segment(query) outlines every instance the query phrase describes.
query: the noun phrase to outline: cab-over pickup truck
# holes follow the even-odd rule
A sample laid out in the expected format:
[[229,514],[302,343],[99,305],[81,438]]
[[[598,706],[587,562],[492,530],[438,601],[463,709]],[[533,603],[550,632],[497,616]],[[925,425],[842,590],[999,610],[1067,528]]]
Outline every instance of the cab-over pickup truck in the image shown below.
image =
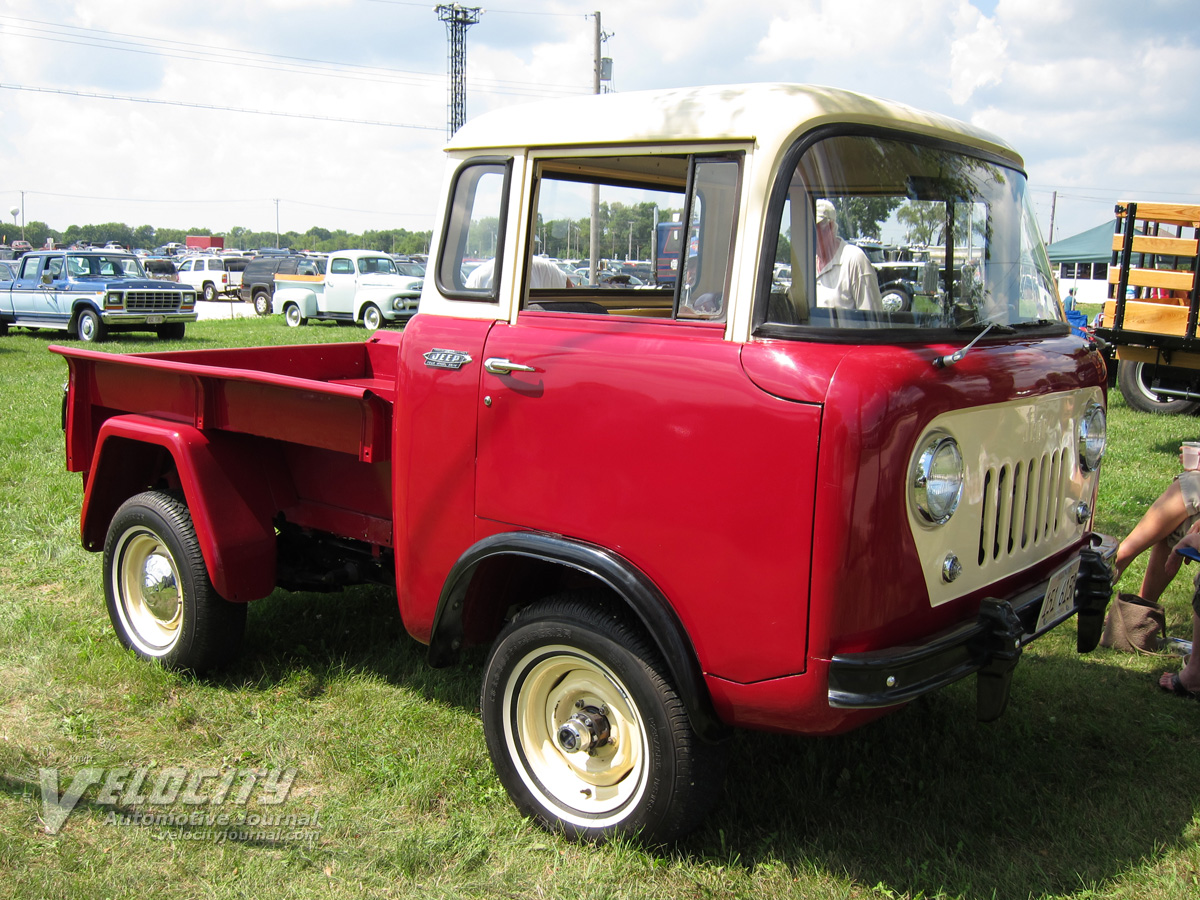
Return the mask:
[[196,321],[196,290],[149,278],[137,257],[122,250],[42,250],[24,255],[15,280],[0,287],[0,333],[5,333],[10,325],[68,331],[83,342],[101,341],[109,332],[151,331],[166,339],[184,338],[186,323]]
[[[979,718],[999,717],[1024,647],[1074,617],[1079,651],[1095,647],[1109,595],[1114,542],[1091,529],[1105,439],[1105,366],[1095,346],[1069,331],[1038,232],[1019,155],[998,140],[966,124],[841,91],[792,85],[755,85],[610,95],[481,116],[455,134],[419,312],[401,332],[382,332],[361,343],[119,355],[59,347],[71,370],[65,408],[67,467],[83,475],[82,543],[103,555],[104,590],[117,637],[140,656],[199,671],[226,662],[243,637],[246,603],[281,589],[319,589],[372,580],[396,585],[400,618],[436,667],[454,663],[466,646],[489,646],[480,696],[485,738],[500,779],[521,811],[574,837],[670,840],[696,825],[719,794],[729,729],[742,727],[816,736],[843,732],[974,674]],[[589,289],[546,275],[534,231],[587,223],[593,201],[682,210],[688,252],[671,287]],[[831,263],[817,268],[816,249],[854,264],[836,229],[842,211],[872,207],[886,236],[907,204],[945,221],[946,243],[932,250],[944,289],[897,312],[848,296]],[[499,224],[487,279],[467,275],[483,232]],[[772,279],[778,262],[791,264],[791,283]]]

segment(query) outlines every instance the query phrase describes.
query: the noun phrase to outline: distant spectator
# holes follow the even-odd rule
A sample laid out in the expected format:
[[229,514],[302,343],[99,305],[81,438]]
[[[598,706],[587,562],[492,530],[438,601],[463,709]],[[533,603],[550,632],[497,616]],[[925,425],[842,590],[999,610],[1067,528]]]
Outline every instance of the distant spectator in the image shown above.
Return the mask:
[[[562,270],[545,258],[534,256],[529,259],[530,265],[529,287],[535,289],[550,288],[566,288],[574,286]],[[490,288],[493,283],[495,259],[492,258],[475,268],[468,277],[465,286],[469,289],[479,289]]]

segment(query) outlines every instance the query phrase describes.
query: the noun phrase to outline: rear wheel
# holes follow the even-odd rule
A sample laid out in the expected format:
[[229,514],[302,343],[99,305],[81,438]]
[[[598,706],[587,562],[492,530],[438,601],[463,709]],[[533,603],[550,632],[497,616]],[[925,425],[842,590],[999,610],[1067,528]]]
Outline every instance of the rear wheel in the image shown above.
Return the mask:
[[162,492],[149,491],[131,497],[118,510],[110,525],[104,549],[105,590],[107,609],[120,642],[143,658],[157,660],[167,668],[204,671],[228,661],[239,649],[246,621],[246,604],[228,602],[218,594],[210,581],[188,507],[181,501]]
[[526,607],[498,636],[485,667],[481,707],[487,746],[498,775],[518,809],[551,830],[561,830],[573,838],[605,840],[622,834],[653,843],[669,842],[696,828],[721,792],[726,747],[704,743],[693,730],[683,704],[671,684],[666,666],[645,636],[583,595],[564,595]]
[[215,286],[211,282],[207,282],[202,286],[203,300],[211,302],[217,300],[217,292]]
[[106,336],[107,330],[99,314],[94,309],[84,308],[78,313],[76,323],[76,332],[80,340],[87,342],[99,342]]
[[381,311],[376,305],[369,303],[363,308],[362,315],[362,321],[365,328],[371,331],[377,330],[382,326],[383,320]]
[[252,299],[256,314],[263,316],[271,314],[272,308],[271,296],[266,291],[259,291],[254,293]]
[[1155,367],[1144,363],[1119,360],[1117,367],[1117,382],[1122,395],[1130,407],[1140,411],[1163,414],[1191,414],[1200,408],[1200,403],[1183,399],[1172,399],[1160,400],[1151,387],[1155,372]]
[[305,325],[307,320],[301,313],[299,306],[293,303],[289,303],[284,309],[284,316],[286,324],[291,327],[299,327]]

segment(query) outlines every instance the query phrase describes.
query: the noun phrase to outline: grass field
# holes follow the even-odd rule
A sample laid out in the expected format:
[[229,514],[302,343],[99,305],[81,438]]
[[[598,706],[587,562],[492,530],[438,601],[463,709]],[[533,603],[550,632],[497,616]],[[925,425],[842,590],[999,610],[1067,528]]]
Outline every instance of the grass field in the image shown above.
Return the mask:
[[[235,666],[208,681],[165,672],[122,651],[107,621],[98,558],[78,546],[80,480],[65,472],[59,413],[65,363],[45,348],[62,337],[14,331],[0,343],[0,897],[293,897],[682,898],[1127,898],[1175,900],[1200,894],[1200,707],[1159,692],[1154,679],[1178,660],[1101,651],[1079,657],[1070,625],[1026,650],[1005,716],[989,726],[974,721],[974,680],[953,687],[847,736],[808,740],[745,732],[735,736],[730,773],[718,809],[693,836],[671,851],[649,851],[627,844],[576,846],[530,826],[517,815],[489,767],[477,712],[480,657],[450,671],[426,668],[423,649],[404,635],[391,591],[366,587],[331,595],[277,594],[251,605],[245,650]],[[1176,472],[1178,443],[1198,436],[1200,419],[1154,417],[1129,411],[1114,391],[1097,523],[1100,530],[1122,536]],[[219,842],[204,823],[135,824],[138,770],[168,799],[174,769],[193,774],[207,769],[251,786],[243,805],[236,786],[221,802],[167,804],[171,814],[263,816],[267,824]],[[363,339],[361,329],[318,326],[290,330],[274,319],[203,322],[189,328],[188,347]],[[41,781],[46,768],[60,773],[59,794],[81,771],[100,769],[113,783],[89,788],[55,835],[45,828]],[[1190,588],[1181,577],[1166,597],[1171,633],[1188,636]],[[102,346],[115,352],[157,349],[161,342],[140,336]],[[269,780],[295,770],[284,803],[269,805]],[[192,799],[215,800],[219,776],[201,783]],[[1137,589],[1140,562],[1122,586]]]

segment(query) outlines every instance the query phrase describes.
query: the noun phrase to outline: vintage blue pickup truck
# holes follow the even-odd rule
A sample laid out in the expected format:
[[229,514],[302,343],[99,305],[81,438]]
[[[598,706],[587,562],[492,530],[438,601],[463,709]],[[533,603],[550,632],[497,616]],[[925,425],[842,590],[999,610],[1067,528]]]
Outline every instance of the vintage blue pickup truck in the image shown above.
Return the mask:
[[110,332],[133,331],[154,331],[160,338],[175,339],[184,337],[186,324],[197,320],[195,288],[149,278],[138,259],[130,253],[108,250],[57,250],[32,252],[22,258],[14,280],[0,284],[0,335],[13,326],[66,330],[86,342],[100,341]]

